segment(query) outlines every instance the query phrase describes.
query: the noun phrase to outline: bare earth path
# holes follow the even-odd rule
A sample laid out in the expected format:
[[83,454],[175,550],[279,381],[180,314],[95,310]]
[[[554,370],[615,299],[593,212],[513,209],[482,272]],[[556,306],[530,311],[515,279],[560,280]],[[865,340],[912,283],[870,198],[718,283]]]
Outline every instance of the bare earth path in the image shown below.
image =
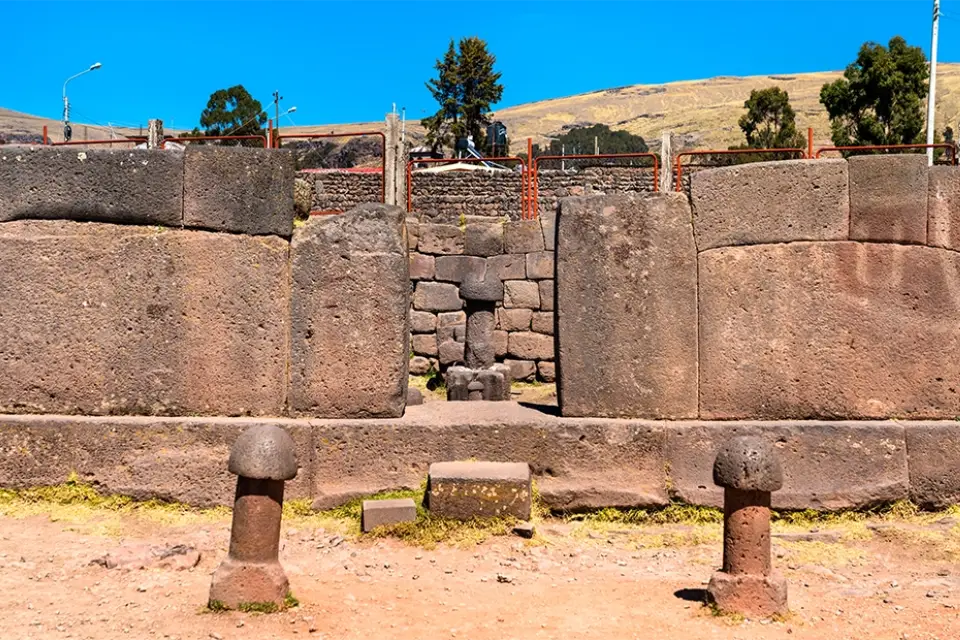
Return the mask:
[[[0,518],[0,638],[178,638],[183,639],[354,638],[373,639],[630,638],[680,640],[787,639],[952,640],[960,637],[960,519],[955,514],[910,521],[876,521],[823,527],[810,534],[810,526],[774,528],[795,538],[775,538],[776,563],[789,579],[792,614],[782,621],[747,621],[715,616],[696,600],[720,558],[719,525],[647,527],[575,523],[552,519],[540,524],[541,540],[497,537],[467,548],[442,546],[428,551],[393,539],[363,540],[338,535],[336,523],[294,518],[284,528],[281,557],[300,605],[280,614],[212,613],[204,610],[211,573],[226,553],[230,514],[161,516],[35,505],[31,509]],[[200,563],[190,570],[154,569],[128,571],[89,564],[91,560],[120,547],[145,543],[194,545],[201,553]]]

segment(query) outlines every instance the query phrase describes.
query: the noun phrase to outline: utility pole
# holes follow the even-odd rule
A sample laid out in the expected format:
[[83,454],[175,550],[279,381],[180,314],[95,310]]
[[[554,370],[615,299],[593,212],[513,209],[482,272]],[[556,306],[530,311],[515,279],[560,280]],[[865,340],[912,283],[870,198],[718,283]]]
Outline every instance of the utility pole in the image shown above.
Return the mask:
[[280,123],[279,105],[279,101],[283,99],[283,96],[280,95],[279,91],[275,91],[273,94],[274,99],[275,111],[275,120],[277,131],[279,131]]
[[[934,0],[933,5],[932,35],[929,90],[928,101],[927,126],[927,144],[930,145],[934,144],[935,124],[936,88],[937,57],[938,37],[938,29],[940,14],[940,4],[939,0]],[[928,165],[932,166],[934,157],[934,149],[931,147],[927,148]]]

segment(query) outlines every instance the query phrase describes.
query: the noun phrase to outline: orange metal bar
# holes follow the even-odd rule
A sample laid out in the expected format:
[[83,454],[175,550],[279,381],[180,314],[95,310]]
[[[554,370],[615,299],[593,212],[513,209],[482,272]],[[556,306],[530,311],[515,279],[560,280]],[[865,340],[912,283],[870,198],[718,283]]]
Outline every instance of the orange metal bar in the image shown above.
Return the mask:
[[813,143],[814,145],[813,138],[813,128],[808,126],[808,143],[807,158],[813,158],[814,156]]
[[273,119],[268,119],[267,143],[267,148],[274,148],[273,141]]
[[562,155],[551,155],[540,156],[533,160],[532,169],[532,179],[533,185],[531,209],[534,213],[533,218],[539,217],[539,162],[543,160],[562,160],[595,159],[640,158],[651,158],[653,162],[653,191],[658,191],[659,173],[659,158],[656,154],[648,152],[637,152],[638,153],[602,154]]
[[[527,185],[527,190],[526,194],[527,204],[526,219],[535,219],[538,215],[538,211],[535,211],[532,198],[533,192],[533,176],[532,171],[528,174]],[[532,154],[532,138],[528,136],[527,143],[527,156],[528,168],[531,167],[534,160]]]
[[362,132],[342,133],[316,134],[288,135],[282,136],[278,133],[276,143],[277,148],[280,148],[284,139],[318,139],[343,137],[378,136],[381,138],[381,145],[382,149],[381,160],[381,201],[385,203],[385,198],[386,144],[386,137],[384,132],[376,131],[360,131]]
[[427,158],[408,161],[406,167],[407,189],[407,211],[412,213],[412,194],[413,196],[412,184],[413,164],[439,163],[480,162],[497,162],[512,161],[519,162],[522,170],[521,175],[521,218],[523,215],[523,190],[526,185],[524,178],[527,166],[521,157],[505,156],[503,157],[477,158],[473,157],[467,158]]
[[161,148],[163,148],[164,144],[171,141],[176,142],[187,142],[201,140],[261,140],[265,148],[267,148],[268,142],[266,136],[262,135],[227,135],[225,136],[198,136],[172,137],[164,138]]
[[112,144],[137,143],[147,142],[147,138],[136,138],[130,137],[128,138],[122,138],[106,140],[93,140],[75,141],[53,142],[50,143],[51,146],[76,146],[89,145]]
[[815,157],[820,158],[822,153],[834,151],[840,152],[847,151],[895,150],[904,149],[916,149],[939,148],[945,149],[950,152],[952,164],[957,164],[957,153],[956,146],[951,143],[919,144],[875,145],[853,146],[822,147],[817,150]]
[[676,173],[675,190],[678,192],[682,191],[682,158],[686,156],[690,157],[698,155],[739,155],[759,153],[761,154],[778,153],[795,153],[799,154],[801,159],[807,157],[803,148],[796,148],[768,149],[737,149],[715,150],[698,150],[681,152],[677,154],[675,163]]
[[47,125],[43,125],[43,144],[44,146],[48,145],[48,129]]

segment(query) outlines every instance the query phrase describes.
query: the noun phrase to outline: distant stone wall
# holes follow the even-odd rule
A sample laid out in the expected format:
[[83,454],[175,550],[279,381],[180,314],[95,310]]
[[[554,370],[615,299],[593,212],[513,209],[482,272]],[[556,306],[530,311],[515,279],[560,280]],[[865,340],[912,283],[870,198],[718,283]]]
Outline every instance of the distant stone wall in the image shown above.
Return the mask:
[[381,174],[377,172],[352,172],[333,170],[308,170],[298,172],[298,177],[307,181],[312,187],[311,210],[320,212],[347,211],[364,203],[381,202],[382,198],[381,183]]

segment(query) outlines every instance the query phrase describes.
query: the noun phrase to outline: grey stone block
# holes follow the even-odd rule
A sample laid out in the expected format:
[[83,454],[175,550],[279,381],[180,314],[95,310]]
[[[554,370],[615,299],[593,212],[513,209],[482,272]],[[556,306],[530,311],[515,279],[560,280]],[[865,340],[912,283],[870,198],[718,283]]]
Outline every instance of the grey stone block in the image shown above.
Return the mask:
[[523,280],[504,281],[504,300],[503,304],[505,308],[515,308],[540,309],[539,285],[536,282]]
[[[409,343],[409,290],[408,253],[402,234],[404,211],[393,205],[367,204],[340,215],[314,217],[296,231],[290,247],[293,275],[289,408],[293,413],[322,417],[397,417],[403,414],[408,379]],[[436,284],[420,282],[418,287]]]
[[417,518],[417,512],[415,502],[410,498],[402,498],[398,499],[372,500],[364,500],[362,504],[362,529],[365,534],[378,527],[392,525],[404,522],[415,522]]
[[543,311],[553,311],[555,308],[555,280],[542,280],[538,282],[540,301],[540,309]]
[[550,312],[537,312],[532,315],[531,329],[535,332],[550,335],[554,335],[555,318],[554,314]]
[[493,333],[493,340],[495,356],[497,358],[501,358],[507,354],[508,344],[508,334],[506,331],[496,330]]
[[454,519],[467,520],[476,517],[499,517],[512,516],[525,521],[530,517],[532,491],[530,469],[528,463],[490,462],[440,462],[431,464],[429,469],[427,493],[428,507],[433,514]]
[[854,156],[848,160],[849,168],[850,223],[849,234],[850,240],[881,241],[918,244],[925,244],[927,240],[928,190],[928,169],[926,156],[922,154],[900,154],[896,155]]
[[525,255],[517,254],[505,254],[487,258],[487,268],[488,272],[500,280],[521,280],[525,278]]
[[410,313],[410,319],[411,331],[414,333],[431,333],[436,331],[437,325],[437,316],[430,312],[412,310]]
[[434,279],[435,273],[435,258],[432,256],[411,252],[409,255],[409,264],[410,278],[413,280],[430,280]]
[[552,207],[540,211],[539,218],[538,218],[541,225],[544,241],[544,248],[548,251],[554,251],[556,244],[556,208]]
[[412,349],[415,354],[422,356],[438,356],[438,346],[437,335],[433,333],[426,334],[415,334],[411,337]]
[[451,282],[459,284],[469,277],[483,278],[486,271],[486,259],[481,257],[455,255],[457,256],[440,256],[436,258],[436,265],[435,278],[439,281]]
[[512,380],[517,381],[531,381],[535,379],[537,369],[535,361],[525,360],[505,359],[504,364],[510,367]]
[[910,485],[910,496],[913,502],[925,508],[940,509],[960,503],[960,424],[955,421],[931,422],[914,422],[904,421],[897,424],[902,426],[906,435]]
[[408,370],[410,375],[420,376],[425,375],[429,372],[431,365],[430,361],[428,358],[421,356],[414,356],[409,360]]
[[545,382],[551,383],[556,381],[555,362],[542,361],[537,363],[538,377]]
[[517,221],[508,221],[505,225],[505,253],[512,254],[538,252],[544,250],[544,240],[541,226],[537,220],[521,220]]
[[438,313],[438,328],[452,327],[465,324],[466,320],[466,313],[463,311],[451,311],[451,312]]
[[426,282],[422,281],[417,283],[413,297],[413,305],[416,310],[435,311],[452,311],[462,308],[462,302],[459,296],[458,288],[454,284],[434,282]]
[[464,254],[471,256],[495,256],[503,253],[503,224],[499,222],[493,223],[468,224],[465,229],[465,239]]
[[535,280],[550,279],[554,278],[554,253],[546,251],[531,253],[526,254],[526,278]]
[[531,332],[513,332],[509,334],[508,354],[520,359],[533,360],[552,360],[554,356],[554,341],[552,336]]
[[129,150],[75,149],[62,148],[5,148],[0,154],[0,222],[19,219],[60,219],[82,221],[94,221],[180,227],[183,214],[184,168],[183,155],[159,150]]
[[458,225],[428,224],[420,223],[418,248],[421,253],[444,255],[451,255],[462,254],[464,250],[464,232]]
[[445,340],[440,343],[438,347],[440,363],[446,365],[457,363],[462,363],[464,360],[464,344],[462,341],[450,340]]
[[292,152],[275,150],[263,150],[239,147],[189,146],[184,153],[184,183],[183,226],[256,235],[277,235],[290,238],[293,230],[294,207],[293,196],[294,166]]
[[533,316],[533,311],[529,309],[517,308],[519,309],[497,308],[498,329],[505,331],[529,331],[531,324],[531,320]]

